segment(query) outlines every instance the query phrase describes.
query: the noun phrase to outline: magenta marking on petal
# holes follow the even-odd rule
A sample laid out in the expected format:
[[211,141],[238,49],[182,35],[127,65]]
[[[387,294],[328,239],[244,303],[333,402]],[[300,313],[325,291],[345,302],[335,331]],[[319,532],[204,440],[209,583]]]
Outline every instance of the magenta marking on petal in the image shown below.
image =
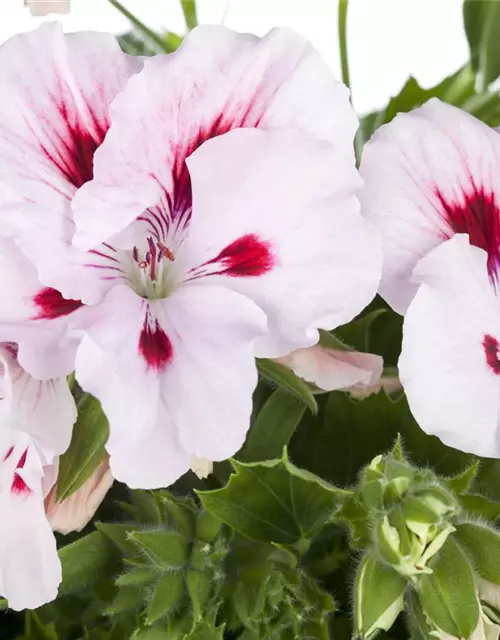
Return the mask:
[[[64,100],[54,97],[54,109],[58,112],[58,116],[64,124],[65,134],[60,134],[53,129],[50,149],[40,141],[40,147],[43,153],[50,162],[55,165],[69,182],[78,188],[93,178],[93,160],[95,152],[102,142],[107,132],[107,126],[103,127],[87,104],[88,115],[91,119],[92,133],[80,122],[75,120],[75,115],[70,110]],[[61,86],[61,93],[64,93],[63,81],[59,79]]]
[[3,459],[4,462],[7,461],[13,452],[14,450],[14,446],[10,446],[5,455]]
[[152,369],[158,372],[162,372],[172,359],[173,355],[173,347],[168,337],[159,324],[156,319],[153,326],[151,319],[147,314],[139,339],[139,352],[147,363],[148,369]]
[[260,276],[270,271],[275,265],[275,259],[272,252],[270,243],[262,240],[255,234],[247,234],[237,239],[227,246],[214,258],[203,265],[205,267],[209,265],[221,265],[215,272],[209,272],[210,274],[225,275],[233,277],[239,277]]
[[477,188],[472,181],[470,192],[464,192],[462,201],[458,202],[447,201],[437,188],[436,194],[443,208],[445,218],[454,233],[467,233],[471,244],[486,251],[488,255],[488,271],[491,281],[497,283],[500,264],[500,209],[494,194],[486,192],[483,187]]
[[[17,495],[21,495],[25,496],[31,494],[31,490],[17,472],[14,472],[14,476],[13,481],[11,487],[11,493]],[[16,470],[24,468],[26,461],[27,457],[28,449],[26,449],[21,456],[16,466]]]
[[487,364],[496,375],[500,375],[500,345],[497,339],[490,335],[486,334],[484,337],[482,342]]
[[68,315],[84,305],[80,300],[64,299],[60,292],[55,289],[47,287],[43,289],[34,296],[33,301],[38,308],[38,312],[34,319],[52,319]]

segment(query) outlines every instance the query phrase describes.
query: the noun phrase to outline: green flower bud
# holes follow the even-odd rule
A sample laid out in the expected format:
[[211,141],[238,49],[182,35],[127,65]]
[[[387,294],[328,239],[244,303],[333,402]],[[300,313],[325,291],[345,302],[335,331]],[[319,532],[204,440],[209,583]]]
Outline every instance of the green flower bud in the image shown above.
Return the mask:
[[438,485],[434,485],[425,489],[417,494],[418,499],[431,509],[435,513],[437,517],[442,518],[448,515],[458,513],[459,508],[455,500],[451,494],[442,487]]

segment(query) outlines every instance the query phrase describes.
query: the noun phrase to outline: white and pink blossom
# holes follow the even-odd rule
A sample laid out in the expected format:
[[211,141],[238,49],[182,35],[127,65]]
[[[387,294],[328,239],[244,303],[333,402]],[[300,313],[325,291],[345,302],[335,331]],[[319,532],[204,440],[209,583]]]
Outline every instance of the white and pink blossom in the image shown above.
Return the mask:
[[2,522],[0,529],[0,596],[8,600],[10,608],[18,610],[28,608],[33,609],[55,598],[61,578],[61,567],[57,552],[55,539],[45,513],[44,499],[57,479],[58,457],[69,445],[72,427],[76,417],[76,408],[65,378],[42,382],[32,378],[18,365],[15,345],[3,343],[0,347],[0,511]]
[[500,395],[500,311],[499,285],[500,263],[500,135],[464,111],[433,100],[411,113],[397,116],[393,122],[381,128],[366,146],[360,170],[366,182],[362,195],[364,214],[382,232],[384,256],[380,292],[395,310],[405,315],[402,352],[399,364],[400,376],[413,414],[424,430],[439,437],[448,445],[486,457],[500,457],[500,420],[498,399]]
[[[10,235],[34,264],[45,289],[41,301],[45,325],[65,322],[59,344],[76,350],[76,377],[81,386],[99,399],[110,422],[109,452],[112,474],[132,487],[152,488],[169,485],[190,468],[192,457],[221,461],[239,450],[247,433],[257,375],[254,357],[280,357],[318,342],[318,328],[330,329],[349,321],[372,299],[379,281],[381,255],[377,233],[360,215],[357,192],[361,184],[354,164],[353,139],[357,124],[345,87],[336,82],[311,46],[291,31],[276,29],[263,38],[238,34],[218,26],[193,30],[176,54],[155,56],[139,71],[105,39],[96,38],[96,50],[81,34],[67,41],[58,33],[59,47],[70,56],[60,70],[56,57],[40,77],[28,80],[12,65],[0,64],[7,68],[20,113],[37,114],[45,126],[33,137],[8,106],[0,134],[0,176],[12,191],[0,211],[0,231]],[[39,31],[8,46],[24,55],[32,46],[54,34]],[[11,140],[14,135],[30,162],[28,179]],[[117,60],[95,69],[99,45]],[[24,359],[41,377],[44,364],[32,354]],[[37,336],[41,318],[30,316],[26,321]],[[25,337],[19,336],[20,350],[26,350]],[[64,80],[50,85],[54,76]]]
[[[0,253],[1,267],[0,290],[8,288],[11,302],[2,306],[0,317],[0,338],[19,342],[22,365],[37,377],[51,378],[66,374],[73,370],[77,339],[68,337],[67,327],[70,317],[77,315],[85,300],[71,299],[66,283],[74,283],[87,276],[80,263],[83,255],[73,249],[71,243],[75,229],[70,206],[77,189],[93,177],[93,155],[103,140],[110,125],[109,106],[116,94],[123,89],[129,77],[143,67],[141,61],[122,53],[115,38],[106,34],[82,32],[64,35],[59,24],[48,23],[33,31],[12,38],[0,48],[0,85],[9,96],[0,106],[0,236],[12,238],[35,266],[36,272],[12,245]],[[20,293],[14,302],[16,287]],[[15,326],[11,321],[15,309]]]

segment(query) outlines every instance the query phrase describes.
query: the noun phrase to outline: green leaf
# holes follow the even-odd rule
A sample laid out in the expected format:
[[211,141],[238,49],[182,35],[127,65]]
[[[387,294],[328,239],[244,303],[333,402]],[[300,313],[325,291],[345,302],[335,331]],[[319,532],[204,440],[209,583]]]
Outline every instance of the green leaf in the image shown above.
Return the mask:
[[500,532],[479,523],[474,523],[468,522],[456,526],[457,532],[453,535],[462,548],[471,558],[478,574],[484,579],[495,584],[500,584]]
[[261,376],[268,381],[275,384],[300,400],[308,407],[313,414],[316,414],[318,409],[316,401],[312,392],[307,383],[297,376],[287,367],[272,360],[257,358],[257,367]]
[[378,127],[389,122],[399,113],[405,113],[422,105],[430,99],[435,97],[445,102],[458,106],[465,106],[466,102],[475,96],[475,75],[471,65],[467,64],[435,86],[425,89],[412,76],[407,80],[399,93],[391,98],[385,110],[370,113],[361,118],[361,128],[364,134],[363,139],[367,141]]
[[188,31],[193,29],[198,25],[196,0],[180,0],[186,24]]
[[146,522],[152,524],[161,524],[162,520],[161,513],[156,495],[150,491],[142,490],[131,491],[131,495],[135,517],[136,520]]
[[78,592],[102,581],[112,578],[120,568],[121,558],[115,547],[103,533],[95,531],[60,549],[59,554],[62,566],[62,581],[59,591],[59,595],[66,595]]
[[152,624],[164,615],[176,609],[182,601],[185,592],[184,575],[182,572],[167,573],[159,579],[153,590],[147,610],[147,619],[149,624]]
[[459,497],[460,502],[464,509],[475,515],[484,517],[490,521],[495,521],[500,515],[500,503],[491,500],[482,495],[472,494],[466,494]]
[[402,397],[395,402],[382,392],[359,401],[353,400],[345,393],[333,392],[320,400],[320,414],[315,418],[306,414],[290,444],[291,457],[296,464],[309,470],[338,486],[350,486],[356,483],[360,469],[370,463],[375,456],[391,449],[399,432],[403,436],[407,456],[411,462],[433,468],[436,472],[448,476],[463,470],[465,466],[470,465],[476,458],[445,446],[436,437],[425,434],[416,423],[409,410],[406,398]]
[[[371,326],[379,317],[384,315],[389,311],[385,308],[379,308],[364,314],[347,324],[337,328],[335,334],[341,341],[353,349],[364,352],[369,351]],[[326,343],[325,332],[321,332],[321,338],[325,341],[323,346],[331,346],[331,348],[339,348]]]
[[263,406],[249,432],[244,446],[238,455],[238,459],[245,462],[252,462],[280,457],[283,447],[288,444],[304,414],[306,407],[303,401],[282,388],[278,388],[272,393]]
[[479,470],[479,461],[476,461],[460,473],[448,479],[446,482],[448,489],[457,495],[461,495],[469,490]]
[[384,123],[390,122],[399,113],[408,112],[430,100],[431,98],[438,97],[443,100],[446,100],[448,92],[457,78],[458,74],[466,75],[465,82],[470,89],[470,94],[468,90],[463,95],[469,95],[472,93],[474,84],[474,76],[470,69],[466,68],[458,72],[437,85],[428,89],[423,89],[413,77],[409,78],[398,95],[392,98],[389,102],[384,115]]
[[214,491],[198,492],[199,497],[207,510],[241,534],[251,539],[292,545],[311,537],[329,521],[333,510],[349,492],[333,487],[320,478],[306,471],[297,468],[289,461],[285,452],[283,459],[256,463],[232,462],[236,473],[232,475],[226,487]]
[[108,423],[99,403],[93,396],[85,395],[78,405],[78,418],[73,430],[71,443],[67,451],[60,457],[57,487],[57,500],[61,502],[73,494],[88,480],[106,456],[105,446],[109,433]]
[[355,621],[357,633],[363,638],[370,638],[375,635],[381,630],[389,630],[403,608],[403,602],[406,583],[404,578],[381,562],[374,552],[369,552],[364,558],[358,568],[355,581],[354,596]]
[[445,542],[435,559],[430,563],[433,573],[421,576],[419,586],[420,599],[424,612],[434,625],[443,631],[457,638],[469,638],[478,624],[480,611],[476,590],[474,575],[467,557],[452,535]]
[[198,516],[196,520],[195,533],[197,539],[206,542],[214,542],[220,533],[222,524],[220,520],[208,512],[203,510]]
[[188,542],[185,537],[176,532],[160,530],[161,531],[137,531],[129,534],[129,539],[134,542],[139,550],[143,552],[150,560],[153,564],[165,569],[179,569],[186,566],[188,558]]
[[354,494],[347,498],[342,505],[333,518],[335,522],[347,524],[351,537],[351,546],[355,548],[362,548],[367,546],[371,540],[371,534],[370,525],[368,517],[368,510],[361,500],[360,496]]
[[54,624],[44,624],[37,613],[34,611],[28,611],[25,615],[25,631],[24,640],[59,640],[59,637],[56,631]]
[[483,89],[500,75],[500,41],[499,37],[500,27],[500,3],[496,1],[484,0],[464,0],[463,9],[464,24],[470,50],[471,61],[480,78]]
[[196,627],[196,628],[192,633],[188,635],[186,640],[223,640],[224,636],[224,627],[215,627],[211,625],[207,624],[203,624]]

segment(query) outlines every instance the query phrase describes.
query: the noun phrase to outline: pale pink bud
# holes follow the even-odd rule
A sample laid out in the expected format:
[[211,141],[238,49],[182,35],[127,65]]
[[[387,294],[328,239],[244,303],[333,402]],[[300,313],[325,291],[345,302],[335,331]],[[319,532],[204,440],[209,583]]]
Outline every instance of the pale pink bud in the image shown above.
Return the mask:
[[81,531],[90,520],[103,500],[114,481],[109,465],[109,459],[106,458],[88,480],[77,491],[61,502],[56,501],[57,484],[55,485],[46,498],[45,503],[46,515],[53,530],[65,534],[75,531]]
[[296,375],[326,391],[360,389],[364,390],[371,387],[379,382],[383,369],[383,359],[377,355],[355,351],[341,350],[316,345],[308,348],[299,349],[284,357],[277,359],[277,362],[289,367]]
[[25,0],[25,6],[27,6],[32,16],[38,17],[53,13],[62,14],[66,14],[70,12],[70,0]]

